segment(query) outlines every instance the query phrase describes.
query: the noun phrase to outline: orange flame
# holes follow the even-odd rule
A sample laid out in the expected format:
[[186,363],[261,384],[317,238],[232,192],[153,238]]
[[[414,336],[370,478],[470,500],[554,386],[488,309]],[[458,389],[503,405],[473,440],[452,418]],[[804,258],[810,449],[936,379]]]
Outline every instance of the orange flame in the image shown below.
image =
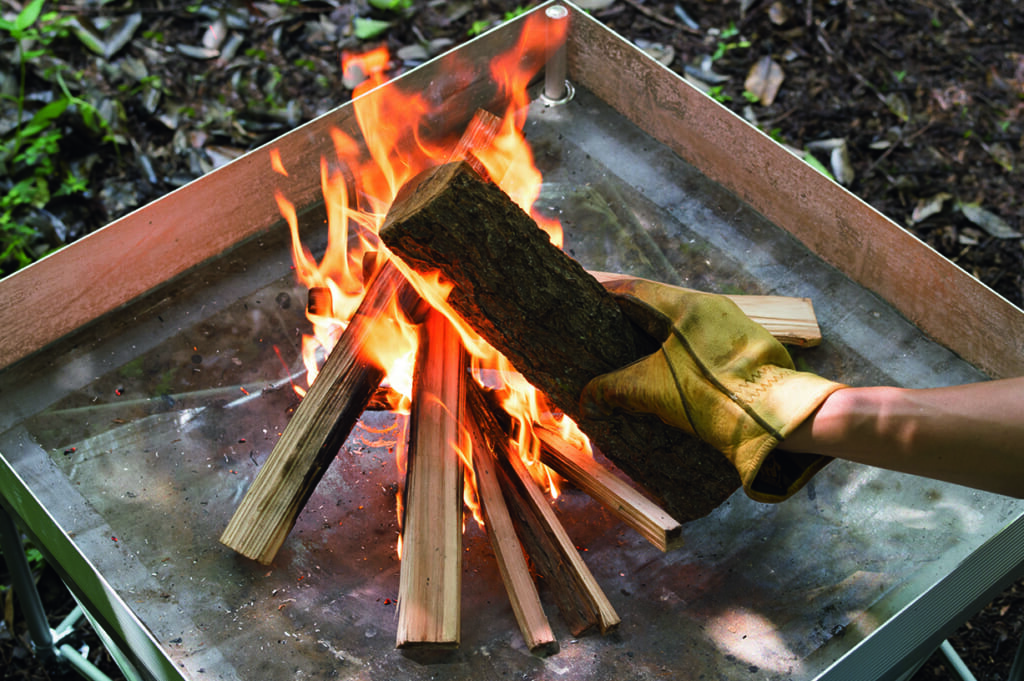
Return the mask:
[[[390,206],[402,186],[419,172],[454,159],[457,135],[436,133],[436,120],[450,120],[452,113],[420,94],[403,92],[398,86],[377,90],[386,80],[391,57],[383,47],[361,55],[343,54],[342,68],[349,79],[366,78],[354,89],[352,107],[361,134],[359,139],[336,127],[330,131],[335,159],[320,159],[321,185],[327,214],[328,244],[319,263],[301,241],[295,207],[279,192],[275,198],[291,233],[296,275],[303,285],[330,289],[331,310],[308,315],[314,331],[303,338],[302,353],[309,384],[316,378],[319,363],[343,331],[362,298],[366,267],[378,266],[388,256],[377,235]],[[554,50],[564,42],[567,22],[548,22],[541,12],[526,17],[519,40],[513,48],[492,60],[489,70],[505,105],[497,135],[470,150],[496,184],[536,220],[557,246],[562,247],[561,228],[557,220],[545,218],[532,210],[543,181],[522,131],[530,101],[527,88]],[[424,299],[446,314],[460,334],[473,359],[476,376],[483,369],[499,376],[506,407],[518,422],[514,444],[536,478],[557,495],[557,481],[539,462],[539,441],[533,433],[533,423],[572,430],[576,424],[552,416],[544,398],[446,304],[450,288],[437,275],[421,276],[394,260]],[[416,348],[416,332],[394,301],[376,321],[367,358],[386,371],[389,384],[404,396],[402,409],[407,413]],[[479,517],[469,438],[457,447],[466,464],[466,504]],[[277,149],[270,150],[271,169],[284,176],[288,175]],[[399,469],[404,469],[404,444],[398,446]],[[577,441],[586,438],[577,429],[570,436]]]

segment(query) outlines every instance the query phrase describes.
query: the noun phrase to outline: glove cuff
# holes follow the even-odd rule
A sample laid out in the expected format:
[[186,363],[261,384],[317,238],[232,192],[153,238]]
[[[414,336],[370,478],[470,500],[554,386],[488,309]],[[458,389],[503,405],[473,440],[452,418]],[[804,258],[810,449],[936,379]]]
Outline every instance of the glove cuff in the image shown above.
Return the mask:
[[798,401],[786,400],[785,417],[774,432],[767,432],[740,445],[733,458],[745,492],[749,497],[760,502],[775,503],[785,500],[797,492],[819,471],[831,461],[832,457],[809,453],[791,452],[777,449],[778,443],[813,414],[829,395],[845,386],[810,373],[787,370],[782,370],[786,374],[773,389],[784,394],[799,395]]

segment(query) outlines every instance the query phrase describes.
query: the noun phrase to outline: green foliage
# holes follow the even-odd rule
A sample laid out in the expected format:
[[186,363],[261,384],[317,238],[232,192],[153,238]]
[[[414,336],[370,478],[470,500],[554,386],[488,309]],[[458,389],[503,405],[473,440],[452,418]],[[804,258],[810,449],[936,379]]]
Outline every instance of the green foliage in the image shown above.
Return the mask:
[[748,40],[742,39],[733,41],[729,39],[739,37],[739,30],[734,23],[730,23],[730,25],[720,33],[716,48],[712,56],[712,61],[717,61],[724,57],[728,52],[737,49],[749,48],[751,44]]
[[[45,558],[41,552],[30,544],[26,543],[24,550],[26,559],[30,569],[33,573],[37,573],[41,571],[45,563]],[[11,588],[9,584],[4,584],[0,583],[0,594],[4,594],[7,590]],[[0,550],[0,562],[2,562],[3,554]]]
[[760,96],[748,90],[744,90],[742,94],[745,100],[751,103],[756,103],[760,101]]
[[503,17],[503,21],[508,21],[516,18],[527,12],[529,8],[520,5],[514,9],[505,13]]
[[369,0],[369,5],[379,10],[399,12],[406,10],[412,7],[412,0]]
[[47,66],[42,75],[57,86],[49,102],[28,116],[26,92],[29,62],[49,56],[52,43],[68,34],[67,22],[53,12],[43,13],[44,0],[31,0],[13,21],[0,19],[0,40],[14,43],[18,62],[18,95],[3,95],[16,108],[14,129],[0,137],[0,176],[7,178],[11,185],[0,200],[0,267],[6,270],[27,265],[42,254],[36,251],[37,232],[26,221],[31,209],[43,209],[55,197],[77,194],[85,190],[85,181],[63,167],[60,160],[60,146],[65,134],[62,122],[74,116],[89,130],[106,140],[113,137],[108,123],[94,106],[71,93],[64,80],[60,66]]
[[391,24],[390,22],[367,18],[359,17],[353,18],[353,27],[354,35],[361,40],[368,40],[376,37],[382,34],[390,28]]
[[471,25],[467,32],[467,35],[472,37],[483,33],[489,28],[490,22],[486,20],[476,20]]
[[[471,37],[481,34],[488,30],[492,25],[492,21],[485,19],[480,19],[473,22],[467,31],[467,35]],[[517,5],[514,9],[504,13],[502,21],[509,21],[516,18],[529,11],[530,5]]]
[[807,151],[804,155],[803,160],[824,175],[834,181],[835,178],[828,168],[811,153]]
[[731,101],[733,99],[729,94],[725,93],[723,85],[717,85],[709,88],[707,94],[720,103],[724,104]]

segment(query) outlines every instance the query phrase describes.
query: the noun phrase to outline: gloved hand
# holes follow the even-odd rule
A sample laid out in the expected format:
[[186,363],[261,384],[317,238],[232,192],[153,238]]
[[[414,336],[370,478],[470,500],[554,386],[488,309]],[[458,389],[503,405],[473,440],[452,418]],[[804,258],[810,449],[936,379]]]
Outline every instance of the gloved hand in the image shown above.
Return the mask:
[[624,312],[662,345],[658,351],[625,367],[597,377],[585,387],[581,398],[587,414],[596,418],[615,409],[656,414],[667,423],[702,439],[723,453],[735,465],[747,496],[759,501],[778,502],[792,495],[831,459],[823,456],[775,450],[780,441],[813,413],[829,394],[844,386],[811,373],[796,371],[789,353],[767,330],[749,318],[728,298],[636,278],[624,278],[604,283],[617,298]]

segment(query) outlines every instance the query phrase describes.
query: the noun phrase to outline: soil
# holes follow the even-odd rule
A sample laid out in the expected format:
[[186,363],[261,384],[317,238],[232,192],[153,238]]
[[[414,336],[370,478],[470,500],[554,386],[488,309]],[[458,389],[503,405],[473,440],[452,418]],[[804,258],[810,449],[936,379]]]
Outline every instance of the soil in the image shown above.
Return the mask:
[[[728,79],[705,85],[717,99],[799,153],[810,153],[852,191],[1018,306],[1024,306],[1024,207],[1016,201],[1024,155],[1024,6],[1016,0],[971,3],[966,0],[686,0],[679,2],[617,0],[587,3],[595,17],[635,43],[662,55],[671,50],[670,68],[678,72],[711,71]],[[51,47],[78,74],[77,91],[91,101],[112,103],[120,143],[115,147],[85,129],[68,136],[62,149],[66,164],[88,178],[90,190],[47,206],[60,221],[60,229],[43,230],[37,238],[44,249],[70,241],[169,191],[231,157],[275,137],[346,100],[350,92],[338,62],[339,52],[388,43],[396,74],[423,58],[467,39],[473,28],[492,25],[517,9],[517,2],[415,2],[402,14],[369,8],[362,2],[243,2],[214,8],[247,19],[243,46],[229,59],[201,59],[176,45],[199,46],[218,16],[177,2],[153,2],[142,8],[126,0],[98,4],[82,1],[59,5],[58,11],[91,19],[142,12],[146,28],[111,58],[98,58],[69,36]],[[957,631],[951,641],[979,680],[1005,678],[1024,625],[1024,583],[1017,583]],[[20,640],[23,624],[14,617],[15,636],[0,636],[0,664],[9,679],[63,678],[71,674],[33,664]],[[390,21],[392,26],[371,40],[360,41],[345,33],[355,16]],[[918,680],[958,678],[938,653],[913,677]],[[770,57],[784,78],[776,94],[771,81],[747,81],[752,68],[760,62],[769,75]],[[55,595],[52,572],[41,573],[44,592]],[[68,599],[51,595],[55,614],[70,608]],[[160,96],[149,100],[155,77],[159,78]],[[17,8],[12,0],[0,0],[0,9]],[[97,661],[116,676],[104,654]],[[30,78],[30,90],[44,85]]]

